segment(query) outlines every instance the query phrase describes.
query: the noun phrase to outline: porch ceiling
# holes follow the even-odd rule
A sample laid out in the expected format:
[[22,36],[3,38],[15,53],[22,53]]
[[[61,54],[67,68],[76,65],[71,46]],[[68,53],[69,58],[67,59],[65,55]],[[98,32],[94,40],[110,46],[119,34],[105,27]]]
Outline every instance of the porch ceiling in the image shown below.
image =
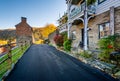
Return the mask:
[[80,23],[84,23],[80,20],[73,20],[75,21],[71,24],[74,25],[79,25]]

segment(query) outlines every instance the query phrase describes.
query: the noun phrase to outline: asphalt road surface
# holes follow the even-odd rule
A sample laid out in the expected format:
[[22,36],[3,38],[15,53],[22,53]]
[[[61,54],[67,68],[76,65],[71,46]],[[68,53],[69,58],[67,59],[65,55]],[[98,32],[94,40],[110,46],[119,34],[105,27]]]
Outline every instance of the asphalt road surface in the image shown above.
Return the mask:
[[113,78],[106,74],[94,68],[89,66],[90,65],[85,64],[74,58],[62,52],[55,49],[54,47],[46,45],[32,45],[29,50],[25,53],[15,66],[15,67],[9,75],[5,80],[6,81],[117,81],[113,79]]

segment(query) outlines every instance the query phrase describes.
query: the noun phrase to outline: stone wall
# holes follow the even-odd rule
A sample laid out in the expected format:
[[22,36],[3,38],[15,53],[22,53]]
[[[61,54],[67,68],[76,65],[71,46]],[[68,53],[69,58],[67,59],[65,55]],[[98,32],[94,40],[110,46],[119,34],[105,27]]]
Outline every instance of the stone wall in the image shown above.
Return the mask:
[[88,26],[91,30],[88,31],[88,36],[89,34],[88,38],[89,42],[89,49],[93,49],[98,48],[97,44],[99,39],[99,29],[98,25],[106,22],[109,22],[110,18],[110,16],[108,15],[110,15],[109,11],[106,12],[96,16],[92,19],[90,19]]
[[116,33],[120,34],[120,7],[119,7],[115,9],[115,33]]
[[[78,26],[74,25],[71,27],[71,36],[73,31],[74,32],[76,33],[74,34],[76,39],[73,40],[72,47],[78,47],[79,43],[81,39],[81,31],[79,30],[81,30]],[[71,38],[72,40],[72,37]]]
[[[80,52],[80,51],[82,48],[80,46],[80,42],[82,42],[82,36],[81,29],[83,29],[83,24],[82,23],[78,25],[73,25],[70,30],[71,32],[70,31],[71,35],[73,31],[74,32],[76,33],[74,34],[76,38],[73,40],[72,41],[72,48],[71,49],[73,53]],[[72,40],[72,37],[71,38]]]
[[31,44],[32,42],[32,37],[30,36],[18,36],[17,39],[17,45],[19,46],[27,44]]
[[59,34],[58,30],[55,31],[50,34],[49,34],[48,38],[51,44],[55,46],[54,37],[57,35],[55,34]]

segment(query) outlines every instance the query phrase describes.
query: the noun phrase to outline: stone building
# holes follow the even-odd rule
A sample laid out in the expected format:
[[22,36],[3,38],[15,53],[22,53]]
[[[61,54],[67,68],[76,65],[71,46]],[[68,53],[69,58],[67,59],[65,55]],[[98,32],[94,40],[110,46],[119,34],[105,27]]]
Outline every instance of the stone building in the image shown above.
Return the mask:
[[54,38],[58,33],[59,35],[59,32],[57,28],[55,31],[49,34],[48,38],[50,42],[50,44],[54,45],[55,47],[56,45],[54,39]]
[[18,45],[20,45],[26,43],[32,43],[32,27],[28,24],[27,23],[27,19],[25,17],[21,17],[21,22],[19,24],[15,25],[16,29],[16,36],[17,34],[16,40]]
[[[87,35],[88,39],[87,41],[88,43],[88,47],[89,49],[93,49],[98,48],[97,45],[97,44],[99,40],[100,39],[108,36],[109,35],[114,35],[116,33],[120,34],[120,0],[95,0],[97,1],[93,4],[88,6],[88,20],[89,18],[88,25],[88,37]],[[68,9],[67,11],[68,15],[68,31],[70,36],[73,41],[72,47],[74,48],[78,48],[83,49],[84,45],[84,32],[85,34],[84,27],[84,14],[85,4],[84,0],[66,0]],[[75,37],[73,39],[72,37],[73,33]]]

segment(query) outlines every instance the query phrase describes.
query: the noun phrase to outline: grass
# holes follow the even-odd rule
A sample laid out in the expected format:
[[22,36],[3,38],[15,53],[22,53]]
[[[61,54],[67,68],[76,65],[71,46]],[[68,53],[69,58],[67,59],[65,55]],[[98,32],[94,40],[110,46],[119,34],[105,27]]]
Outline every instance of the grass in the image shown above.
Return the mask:
[[85,58],[91,58],[93,56],[86,51],[83,52],[81,52],[80,55]]
[[0,63],[2,61],[8,57],[6,53],[5,55],[0,58]]
[[0,79],[6,71],[10,68],[10,66],[8,62],[9,61],[6,61],[0,65]]
[[12,53],[13,54],[19,50],[21,48],[19,47],[16,48],[11,51]]
[[[20,47],[16,48],[11,51],[12,55],[12,63],[15,64],[18,60],[28,48],[30,46],[27,45],[25,46],[21,47],[23,48]],[[10,69],[12,65],[11,64],[9,59],[7,60],[1,64],[0,65],[0,78],[2,78],[2,77],[5,73],[6,72]],[[0,57],[0,62],[7,58],[8,56],[6,53],[1,59]],[[22,49],[23,49],[23,50],[22,51]]]
[[[20,47],[18,47],[16,48],[11,51],[12,55],[20,49]],[[4,56],[3,55],[1,59],[0,57],[0,62],[7,58],[8,56],[6,53]]]

